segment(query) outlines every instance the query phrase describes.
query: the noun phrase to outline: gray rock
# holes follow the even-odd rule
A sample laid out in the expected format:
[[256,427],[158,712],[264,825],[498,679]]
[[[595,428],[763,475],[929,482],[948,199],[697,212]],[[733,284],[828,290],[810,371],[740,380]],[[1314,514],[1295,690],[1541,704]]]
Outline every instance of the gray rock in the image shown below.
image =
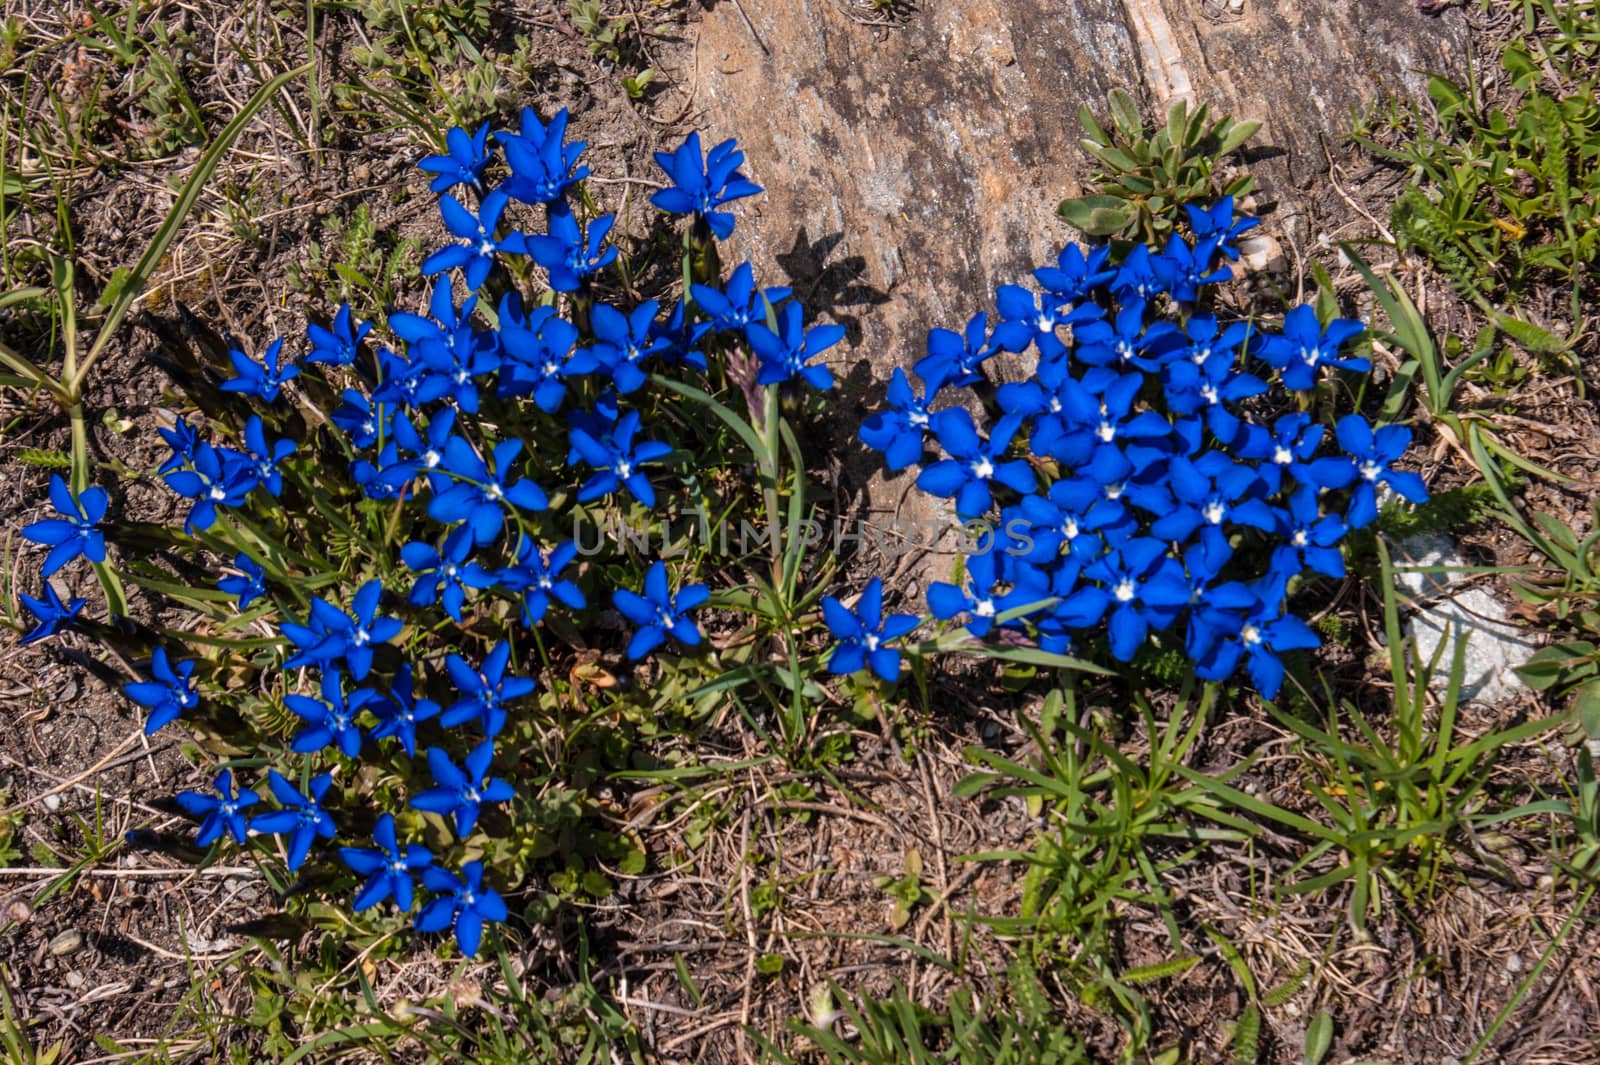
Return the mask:
[[71,955],[79,951],[83,946],[84,938],[81,932],[76,929],[68,929],[54,936],[48,946],[48,950],[51,955],[58,957],[63,957]]
[[[1527,661],[1539,645],[1533,634],[1508,622],[1504,606],[1483,588],[1465,586],[1465,573],[1402,571],[1398,575],[1399,584],[1415,603],[1416,612],[1406,623],[1406,632],[1415,642],[1424,660],[1430,660],[1444,639],[1448,641],[1435,675],[1435,683],[1442,686],[1447,680],[1457,636],[1467,640],[1461,700],[1491,703],[1502,701],[1527,688],[1513,670]],[[1442,535],[1426,534],[1402,541],[1394,552],[1397,567],[1465,567],[1453,543]]]

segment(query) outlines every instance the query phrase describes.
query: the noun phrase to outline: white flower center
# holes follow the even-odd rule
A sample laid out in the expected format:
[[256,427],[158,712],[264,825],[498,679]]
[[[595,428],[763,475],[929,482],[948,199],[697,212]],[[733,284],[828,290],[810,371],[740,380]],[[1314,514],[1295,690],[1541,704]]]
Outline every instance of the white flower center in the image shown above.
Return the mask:
[[492,501],[498,501],[504,497],[503,491],[498,483],[493,482],[484,489],[484,495],[487,500]]
[[1275,448],[1272,461],[1276,464],[1285,465],[1290,463],[1293,457],[1291,451],[1286,447],[1280,445]]
[[1101,421],[1096,430],[1096,435],[1098,439],[1105,443],[1109,443],[1115,438],[1116,430],[1114,426],[1108,421]]
[[974,615],[981,617],[993,617],[996,613],[992,598],[985,598],[977,601],[974,606]]
[[1255,625],[1251,624],[1247,624],[1241,629],[1240,636],[1242,641],[1248,646],[1254,646],[1259,645],[1262,641],[1261,633]]
[[1069,540],[1077,537],[1081,531],[1077,519],[1073,516],[1069,516],[1065,518],[1060,527],[1062,534]]
[[1213,500],[1203,508],[1202,513],[1205,519],[1209,524],[1218,525],[1226,514],[1226,507],[1221,501]]
[[631,476],[632,468],[631,463],[626,460],[618,460],[614,468],[615,473],[620,479],[625,479]]
[[1383,472],[1383,466],[1380,464],[1369,460],[1369,461],[1362,463],[1359,469],[1361,476],[1368,481],[1375,481],[1379,475]]
[[1115,587],[1113,591],[1114,598],[1119,602],[1126,603],[1134,599],[1137,590],[1134,581],[1128,578],[1123,578]]
[[874,652],[879,649],[880,637],[878,634],[874,634],[868,633],[863,638],[863,644],[868,652]]
[[1303,548],[1307,546],[1309,542],[1308,536],[1305,530],[1296,530],[1292,536],[1291,541],[1294,546]]
[[971,469],[975,477],[979,479],[986,480],[992,478],[994,471],[994,466],[989,458],[984,457],[971,464]]

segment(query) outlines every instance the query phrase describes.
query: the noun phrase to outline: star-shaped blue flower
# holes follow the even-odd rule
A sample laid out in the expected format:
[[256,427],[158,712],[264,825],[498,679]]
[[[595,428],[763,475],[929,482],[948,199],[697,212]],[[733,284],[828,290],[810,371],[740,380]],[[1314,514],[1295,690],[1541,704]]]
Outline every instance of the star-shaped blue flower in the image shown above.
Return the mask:
[[641,503],[648,507],[654,507],[655,495],[653,487],[639,468],[644,464],[664,457],[673,450],[665,442],[651,441],[632,442],[640,422],[639,411],[628,411],[598,437],[588,429],[576,426],[569,430],[569,440],[573,452],[585,462],[598,470],[580,488],[577,496],[578,502],[590,502],[624,487]]
[[458,767],[444,750],[436,747],[428,749],[427,760],[430,772],[437,786],[419,793],[410,800],[410,805],[418,809],[453,817],[458,838],[464,839],[471,834],[482,804],[508,802],[516,795],[513,787],[501,778],[486,776],[495,753],[494,741],[486,738],[469,752],[462,767]]
[[667,214],[694,214],[697,220],[703,219],[718,240],[728,239],[735,226],[735,218],[731,213],[715,210],[721,205],[762,192],[761,188],[748,180],[738,168],[744,163],[744,154],[736,149],[736,141],[731,138],[715,146],[703,158],[699,132],[691,132],[683,144],[671,153],[657,152],[654,158],[674,183],[671,187],[658,191],[651,196],[651,203]]
[[195,842],[198,847],[208,847],[226,831],[237,844],[244,845],[247,837],[247,819],[243,811],[259,801],[257,793],[249,789],[241,789],[235,793],[231,770],[223,769],[214,780],[215,796],[193,791],[181,791],[174,797],[177,804],[192,816],[203,818],[196,835]]
[[242,553],[236,555],[233,561],[234,567],[239,570],[239,574],[224,577],[217,582],[220,590],[238,598],[238,607],[241,611],[247,609],[251,603],[267,594],[264,569],[247,555]]
[[285,867],[294,873],[303,863],[316,839],[332,839],[336,831],[333,819],[320,804],[333,782],[329,773],[318,774],[309,781],[308,794],[303,795],[286,779],[275,770],[268,770],[268,788],[282,808],[255,815],[248,824],[251,830],[265,834],[290,836]]
[[148,735],[176,719],[185,711],[197,707],[200,701],[192,679],[196,663],[192,660],[184,660],[172,666],[164,648],[158,646],[153,651],[150,669],[152,680],[131,682],[124,685],[123,690],[130,698],[150,711],[145,722],[144,732]]
[[702,635],[686,614],[709,600],[709,588],[703,584],[685,585],[675,596],[671,594],[665,564],[657,559],[647,571],[641,595],[628,589],[616,589],[613,593],[613,601],[618,610],[630,621],[639,626],[628,644],[627,655],[630,660],[641,659],[665,642],[669,634],[687,647],[698,645]]
[[501,896],[493,889],[482,885],[483,866],[478,860],[463,864],[461,878],[440,867],[431,865],[421,870],[421,878],[425,887],[437,896],[425,905],[415,920],[415,927],[422,932],[440,932],[453,926],[459,950],[468,957],[476,956],[480,945],[483,927],[486,922],[503,922],[507,916],[507,908]]
[[481,722],[485,735],[492,737],[500,732],[506,720],[505,704],[530,693],[537,687],[532,679],[507,674],[511,650],[510,642],[502,639],[492,648],[481,669],[474,669],[460,654],[449,654],[446,661],[447,669],[461,697],[439,717],[440,725],[452,727],[476,718]]
[[483,174],[492,158],[487,151],[488,123],[483,123],[475,134],[469,136],[461,127],[451,127],[446,134],[447,153],[426,156],[417,164],[421,170],[436,175],[430,183],[430,191],[437,193],[443,192],[461,183],[481,192]]
[[790,302],[783,305],[779,313],[780,332],[775,333],[762,323],[752,323],[745,328],[747,341],[760,362],[756,383],[760,385],[778,384],[801,378],[809,385],[821,391],[829,390],[834,382],[831,373],[824,365],[806,365],[809,361],[844,338],[846,329],[836,324],[821,324],[805,330],[802,323],[803,314],[799,302]]
[[582,141],[567,143],[564,139],[569,117],[567,109],[563,108],[545,125],[531,108],[523,108],[520,121],[520,134],[497,132],[495,138],[503,147],[510,175],[502,187],[511,197],[528,204],[556,204],[563,199],[567,189],[588,175],[589,168],[576,166],[577,160],[587,145]]
[[43,600],[23,594],[19,596],[20,602],[34,615],[37,625],[22,638],[21,643],[27,644],[55,635],[62,624],[70,624],[88,601],[80,596],[64,603],[52,585],[47,580],[43,586]]
[[547,271],[551,290],[558,292],[574,292],[581,288],[590,277],[616,260],[620,252],[614,247],[605,247],[606,239],[615,222],[615,214],[603,215],[590,222],[585,235],[571,211],[554,211],[549,214],[549,233],[526,236],[525,242],[528,255]]
[[221,384],[222,391],[255,396],[270,404],[278,398],[282,384],[298,376],[300,372],[299,367],[291,363],[280,367],[279,358],[284,338],[278,338],[271,342],[264,352],[261,363],[257,363],[235,348],[227,353],[237,375]]
[[510,199],[504,189],[496,189],[485,196],[476,216],[448,193],[441,197],[440,210],[447,230],[462,242],[449,245],[429,255],[422,264],[421,274],[430,276],[455,268],[464,268],[467,289],[474,292],[481,287],[494,266],[498,253],[526,254],[525,239],[521,233],[513,232],[502,238],[495,235],[501,217]]
[[43,564],[41,576],[47,579],[73,559],[81,555],[96,563],[104,561],[106,554],[104,536],[97,527],[107,508],[108,496],[104,489],[97,486],[86,488],[80,496],[73,494],[64,480],[58,475],[51,475],[49,493],[52,504],[62,518],[41,520],[23,528],[20,533],[25,539],[51,547]]
[[848,675],[869,667],[873,673],[888,683],[897,682],[900,672],[901,654],[899,649],[886,646],[892,641],[910,632],[920,624],[921,618],[908,614],[894,614],[884,619],[882,612],[882,579],[874,577],[865,586],[854,608],[846,607],[837,597],[825,596],[821,603],[824,619],[832,636],[839,641],[829,657],[828,670],[837,675]]
[[1403,455],[1412,438],[1411,430],[1405,426],[1389,425],[1373,430],[1361,415],[1351,414],[1338,419],[1335,429],[1339,444],[1354,462],[1356,474],[1347,519],[1351,528],[1363,528],[1377,517],[1376,486],[1382,483],[1413,504],[1425,503],[1429,497],[1426,485],[1419,474],[1391,469],[1391,465]]
[[367,878],[351,904],[354,912],[361,912],[391,898],[402,913],[411,912],[414,899],[413,872],[432,862],[432,853],[421,845],[407,844],[402,847],[397,841],[393,815],[384,812],[378,818],[372,834],[377,848],[340,847],[339,854],[344,863],[358,875]]

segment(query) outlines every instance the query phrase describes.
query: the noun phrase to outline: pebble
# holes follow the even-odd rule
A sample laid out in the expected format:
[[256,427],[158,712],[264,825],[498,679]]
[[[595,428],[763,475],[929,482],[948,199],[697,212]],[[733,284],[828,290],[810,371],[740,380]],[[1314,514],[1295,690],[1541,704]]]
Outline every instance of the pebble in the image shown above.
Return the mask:
[[67,972],[64,978],[65,983],[69,989],[76,990],[80,989],[86,981],[83,975],[74,970]]
[[25,901],[17,900],[7,907],[6,918],[9,923],[23,924],[30,920],[33,914],[33,910]]
[[48,946],[48,950],[51,955],[58,957],[64,957],[75,953],[82,948],[84,940],[81,932],[75,929],[68,929],[53,937]]
[[42,804],[48,811],[53,813],[58,811],[63,803],[59,794],[51,794],[45,796],[42,800]]

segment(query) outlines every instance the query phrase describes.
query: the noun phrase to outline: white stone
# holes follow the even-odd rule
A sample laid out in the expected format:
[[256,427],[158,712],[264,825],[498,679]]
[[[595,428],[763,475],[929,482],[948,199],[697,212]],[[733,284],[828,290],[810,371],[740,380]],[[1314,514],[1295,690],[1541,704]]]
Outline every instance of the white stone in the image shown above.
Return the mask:
[[1462,702],[1495,703],[1527,689],[1513,670],[1530,659],[1539,646],[1533,634],[1510,623],[1503,605],[1483,588],[1463,586],[1470,575],[1458,572],[1416,572],[1402,567],[1465,567],[1453,544],[1446,536],[1426,534],[1404,540],[1394,552],[1399,584],[1415,604],[1416,612],[1405,624],[1406,634],[1414,640],[1424,662],[1430,661],[1444,639],[1452,640],[1440,657],[1433,683],[1442,690],[1448,679],[1457,632],[1467,641],[1461,695]]

